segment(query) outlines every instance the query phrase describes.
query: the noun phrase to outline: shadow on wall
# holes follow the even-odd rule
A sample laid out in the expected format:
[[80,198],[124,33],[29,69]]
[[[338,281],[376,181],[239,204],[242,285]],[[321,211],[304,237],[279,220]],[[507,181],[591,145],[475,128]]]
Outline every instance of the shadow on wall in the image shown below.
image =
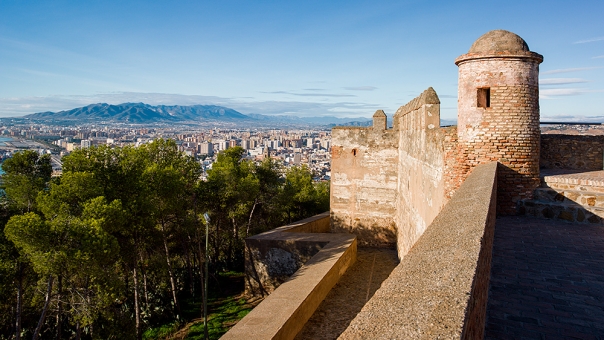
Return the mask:
[[533,198],[533,192],[539,185],[539,178],[528,175],[522,174],[517,171],[510,168],[498,162],[497,171],[497,215],[517,215],[519,202]]
[[331,233],[346,233],[353,234],[357,237],[360,247],[375,247],[396,248],[396,243],[397,239],[396,232],[396,228],[394,222],[390,220],[376,218],[376,220],[371,224],[364,223],[359,221],[347,221],[347,219],[338,217],[334,214],[331,215]]
[[245,265],[246,273],[246,290],[248,294],[266,296],[284,282],[288,280],[305,263],[322,249],[329,242],[312,241],[276,240],[265,240],[261,241],[246,239],[246,261]]

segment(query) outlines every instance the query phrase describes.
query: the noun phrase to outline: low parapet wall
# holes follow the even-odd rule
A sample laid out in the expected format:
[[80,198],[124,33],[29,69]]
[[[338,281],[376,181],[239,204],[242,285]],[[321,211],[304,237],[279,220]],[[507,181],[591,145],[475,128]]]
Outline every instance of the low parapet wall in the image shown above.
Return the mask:
[[496,190],[497,162],[477,166],[467,178],[406,256],[341,336],[340,339],[483,339],[484,331],[496,211]]
[[540,168],[545,169],[570,169],[588,171],[595,171],[604,169],[604,136],[591,136],[573,135],[551,134],[543,134],[541,138]]
[[246,293],[250,295],[268,295],[297,271],[305,263],[325,246],[331,238],[328,234],[330,230],[330,216],[329,211],[321,214],[247,238],[245,242],[245,270],[246,274],[245,287]]
[[[259,283],[265,294],[272,291],[264,300],[220,339],[259,339],[293,339],[312,315],[328,293],[346,271],[356,260],[356,249],[357,243],[355,235],[327,233],[330,228],[329,213],[325,213],[246,239],[246,280]],[[259,279],[250,279],[250,275],[259,275]],[[285,277],[285,273],[290,271],[294,275]]]

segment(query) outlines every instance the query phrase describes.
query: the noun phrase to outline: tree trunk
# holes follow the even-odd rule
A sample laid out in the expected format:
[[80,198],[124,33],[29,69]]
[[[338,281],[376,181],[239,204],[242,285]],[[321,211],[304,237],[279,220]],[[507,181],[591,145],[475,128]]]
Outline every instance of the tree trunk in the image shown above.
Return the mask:
[[20,340],[21,330],[22,309],[23,281],[23,264],[20,262],[18,262],[18,283],[17,290],[16,313],[16,320],[15,324],[16,330],[16,334],[15,339]]
[[175,280],[171,263],[169,250],[167,242],[167,237],[163,223],[161,225],[162,231],[162,235],[165,253],[170,279],[172,294],[176,315],[179,316],[180,314],[180,310],[177,299],[176,290]]
[[134,264],[133,273],[134,295],[135,320],[136,339],[140,340],[141,338],[140,312],[139,304],[138,287],[138,281],[137,262],[135,259]]
[[[202,304],[201,311],[202,311],[201,315],[203,318],[203,308],[204,302],[206,298],[205,293],[205,280],[204,282],[205,276],[204,271],[203,264],[205,264],[205,258],[203,257],[202,250],[201,241],[202,243],[201,235],[197,238],[198,242],[198,250],[199,258],[198,262],[199,266],[200,279],[201,285],[200,285]],[[207,253],[207,248],[206,251]]]
[[56,338],[58,339],[62,339],[62,324],[61,320],[62,314],[62,301],[61,303],[62,295],[62,277],[60,274],[58,277],[57,298],[57,306],[56,327]]
[[48,281],[47,291],[46,293],[44,306],[37,326],[32,337],[32,340],[37,340],[39,336],[42,327],[44,323],[49,304],[51,297],[52,287],[53,281],[54,279],[52,275],[50,275]]
[[191,251],[190,246],[186,246],[186,254],[185,258],[188,272],[189,280],[189,285],[188,283],[189,288],[189,292],[194,298],[194,282],[191,257]]
[[253,214],[258,203],[258,201],[259,200],[255,199],[253,206],[250,213],[246,230],[246,239],[249,235],[249,233],[252,220]]
[[[144,293],[145,303],[147,310],[149,307],[148,290],[147,279],[146,270],[144,269],[142,269],[143,281],[143,287]],[[141,263],[143,263],[144,262],[141,253]],[[143,268],[145,267],[143,266],[142,266]]]
[[81,339],[81,330],[80,323],[78,320],[76,323],[76,338],[74,339],[79,340]]

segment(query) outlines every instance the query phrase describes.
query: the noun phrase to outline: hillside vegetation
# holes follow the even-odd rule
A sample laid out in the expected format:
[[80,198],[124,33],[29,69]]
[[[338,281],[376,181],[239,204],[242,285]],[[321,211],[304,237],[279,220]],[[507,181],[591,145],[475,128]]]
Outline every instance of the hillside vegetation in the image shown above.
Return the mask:
[[[1,199],[0,268],[0,338],[55,339],[71,338],[102,339],[140,339],[146,331],[165,325],[186,323],[191,316],[190,307],[201,300],[206,251],[209,258],[210,286],[219,284],[222,273],[243,271],[245,237],[327,210],[329,206],[329,183],[313,183],[310,171],[304,167],[291,168],[286,171],[269,158],[259,164],[242,159],[243,149],[236,147],[222,152],[208,174],[207,182],[199,180],[201,169],[195,160],[178,151],[176,144],[169,140],[158,140],[139,147],[110,148],[105,146],[79,150],[63,158],[63,175],[51,179],[50,157],[30,151],[19,152],[3,163],[4,194]],[[211,219],[209,226],[209,248],[205,249],[205,227],[202,215],[207,212]]]

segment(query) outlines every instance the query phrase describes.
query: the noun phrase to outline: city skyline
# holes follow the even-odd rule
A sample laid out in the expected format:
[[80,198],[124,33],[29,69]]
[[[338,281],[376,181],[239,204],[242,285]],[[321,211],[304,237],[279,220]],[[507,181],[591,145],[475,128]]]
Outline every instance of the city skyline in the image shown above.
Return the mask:
[[559,0],[544,4],[513,1],[498,4],[466,1],[460,3],[407,1],[386,1],[312,2],[296,3],[227,1],[218,3],[181,3],[132,1],[124,3],[114,1],[85,3],[64,1],[42,4],[0,0],[0,117],[16,116],[43,111],[59,111],[101,102],[116,104],[126,102],[174,105],[210,104],[226,106],[247,114],[284,114],[302,116],[370,117],[378,109],[384,109],[390,118],[397,109],[431,85],[441,98],[442,119],[455,119],[457,110],[457,68],[453,62],[456,57],[467,52],[472,42],[491,29],[504,29],[514,32],[526,40],[531,50],[544,55],[545,59],[541,67],[541,119],[604,120],[604,28],[599,17],[604,5],[595,1],[586,1],[575,7]]

